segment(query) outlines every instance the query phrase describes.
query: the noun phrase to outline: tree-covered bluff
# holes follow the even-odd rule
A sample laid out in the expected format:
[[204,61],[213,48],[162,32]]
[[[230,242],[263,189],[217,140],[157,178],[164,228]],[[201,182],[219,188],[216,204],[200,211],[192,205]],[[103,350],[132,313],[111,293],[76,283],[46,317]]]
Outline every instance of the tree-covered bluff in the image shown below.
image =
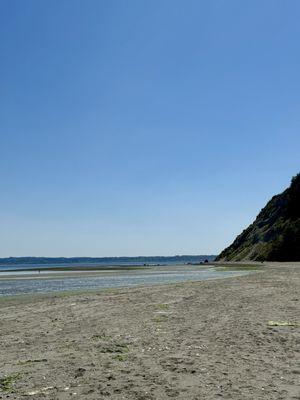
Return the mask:
[[261,211],[253,223],[238,236],[232,244],[220,253],[216,260],[229,261],[254,260],[261,261],[267,260],[270,261],[300,261],[300,172],[292,179],[290,187],[283,192],[273,197]]

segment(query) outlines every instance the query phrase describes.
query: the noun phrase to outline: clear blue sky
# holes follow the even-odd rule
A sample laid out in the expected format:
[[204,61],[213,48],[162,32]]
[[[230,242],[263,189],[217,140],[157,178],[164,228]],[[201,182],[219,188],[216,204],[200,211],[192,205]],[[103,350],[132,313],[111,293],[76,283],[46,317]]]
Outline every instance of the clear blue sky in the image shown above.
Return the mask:
[[1,0],[0,9],[0,256],[93,256],[194,254],[217,253],[251,222],[270,196],[283,190],[300,168],[300,4],[298,0],[207,1],[81,0]]

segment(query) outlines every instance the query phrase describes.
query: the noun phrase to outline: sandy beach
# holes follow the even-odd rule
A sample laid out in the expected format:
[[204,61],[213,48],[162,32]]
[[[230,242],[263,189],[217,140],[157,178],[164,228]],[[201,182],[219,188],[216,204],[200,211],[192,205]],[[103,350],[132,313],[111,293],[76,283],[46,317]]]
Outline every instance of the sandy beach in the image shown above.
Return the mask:
[[25,296],[0,299],[0,399],[104,399],[149,400],[170,398],[198,400],[203,399],[300,399],[300,328],[300,263],[270,263],[263,266],[261,270],[242,277],[156,286],[63,295]]

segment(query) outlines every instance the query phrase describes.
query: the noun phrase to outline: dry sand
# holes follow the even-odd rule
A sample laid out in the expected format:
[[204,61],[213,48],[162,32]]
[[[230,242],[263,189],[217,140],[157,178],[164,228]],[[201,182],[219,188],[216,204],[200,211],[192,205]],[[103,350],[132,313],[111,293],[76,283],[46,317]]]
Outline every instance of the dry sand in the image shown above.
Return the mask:
[[300,399],[300,365],[300,326],[273,327],[268,325],[268,321],[288,321],[294,323],[300,323],[299,306],[300,264],[270,264],[261,272],[236,278],[129,289],[121,289],[64,296],[60,295],[22,297],[0,300],[0,399],[124,399],[131,400],[176,398],[186,400],[215,399],[221,398],[247,400]]

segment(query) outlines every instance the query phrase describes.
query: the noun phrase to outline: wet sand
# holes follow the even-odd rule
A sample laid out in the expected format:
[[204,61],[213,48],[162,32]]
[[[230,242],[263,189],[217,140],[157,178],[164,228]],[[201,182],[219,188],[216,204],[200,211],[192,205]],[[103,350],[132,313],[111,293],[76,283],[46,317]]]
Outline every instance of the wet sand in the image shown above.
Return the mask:
[[7,272],[0,272],[0,297],[18,295],[62,292],[80,290],[81,292],[92,290],[102,290],[106,288],[124,288],[184,282],[189,281],[195,281],[243,275],[249,273],[249,271],[235,271],[219,268],[213,266],[177,265],[169,265],[165,266],[144,268],[135,268],[103,269],[97,271],[85,270],[50,270],[41,272],[25,271],[15,271],[13,276],[11,271]]
[[63,267],[35,269],[26,269],[4,270],[0,270],[0,281],[4,280],[23,279],[45,279],[68,278],[76,277],[80,276],[89,277],[93,277],[117,274],[131,273],[140,272],[146,272],[152,269],[146,266],[117,266],[115,267]]
[[[300,263],[267,264],[258,272],[243,277],[125,289],[114,289],[98,292],[5,298],[0,299],[0,399],[125,399],[129,400],[156,399],[161,400],[171,398],[186,400],[215,399],[300,399],[300,388],[297,384],[300,380],[300,309]],[[271,326],[270,321],[289,322],[287,326]]]

